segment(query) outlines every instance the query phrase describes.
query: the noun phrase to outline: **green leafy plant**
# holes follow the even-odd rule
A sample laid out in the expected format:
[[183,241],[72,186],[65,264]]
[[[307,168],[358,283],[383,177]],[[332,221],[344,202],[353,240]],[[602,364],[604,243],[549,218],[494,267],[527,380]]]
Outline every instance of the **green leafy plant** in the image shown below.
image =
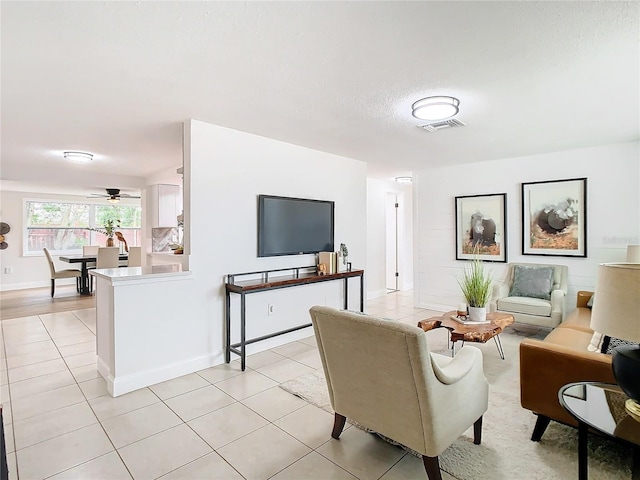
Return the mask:
[[86,229],[104,234],[109,238],[113,238],[116,228],[120,228],[120,220],[114,220],[110,219],[105,221],[103,229],[90,227]]
[[490,274],[485,272],[483,263],[476,254],[473,259],[465,268],[463,278],[457,279],[467,303],[471,307],[485,307],[490,300],[492,279]]

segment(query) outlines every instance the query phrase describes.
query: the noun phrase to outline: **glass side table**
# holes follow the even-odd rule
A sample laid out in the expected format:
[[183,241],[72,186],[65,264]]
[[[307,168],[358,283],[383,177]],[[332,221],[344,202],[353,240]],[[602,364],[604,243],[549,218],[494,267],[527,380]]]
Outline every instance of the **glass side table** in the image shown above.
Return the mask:
[[560,404],[578,421],[579,428],[578,463],[579,480],[588,480],[588,461],[587,438],[589,428],[633,446],[633,480],[640,479],[640,422],[636,420],[626,412],[624,404],[627,397],[617,385],[592,382],[578,382],[565,385],[559,391],[558,395]]

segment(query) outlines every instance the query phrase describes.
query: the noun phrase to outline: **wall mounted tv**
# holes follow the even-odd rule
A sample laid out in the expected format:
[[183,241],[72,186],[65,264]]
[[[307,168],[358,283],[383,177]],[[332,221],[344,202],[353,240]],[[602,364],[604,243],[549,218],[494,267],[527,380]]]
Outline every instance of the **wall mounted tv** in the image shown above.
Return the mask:
[[263,257],[314,253],[334,250],[334,201],[329,201],[284,197],[265,195],[258,195],[258,256]]

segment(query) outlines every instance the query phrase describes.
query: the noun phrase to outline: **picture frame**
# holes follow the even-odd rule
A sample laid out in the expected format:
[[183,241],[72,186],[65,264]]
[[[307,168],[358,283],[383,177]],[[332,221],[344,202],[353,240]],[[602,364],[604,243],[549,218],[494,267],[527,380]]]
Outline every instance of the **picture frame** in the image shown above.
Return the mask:
[[455,196],[456,251],[456,260],[473,260],[477,254],[479,259],[490,262],[500,262],[504,263],[508,262],[507,248],[506,193],[465,196]]
[[574,178],[568,179],[522,183],[522,255],[560,256],[565,257],[587,257],[587,178]]

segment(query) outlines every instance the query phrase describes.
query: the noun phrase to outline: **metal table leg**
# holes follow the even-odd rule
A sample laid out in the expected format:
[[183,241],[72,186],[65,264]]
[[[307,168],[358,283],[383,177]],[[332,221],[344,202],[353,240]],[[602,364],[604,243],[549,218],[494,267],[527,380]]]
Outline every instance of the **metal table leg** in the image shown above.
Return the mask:
[[230,306],[231,302],[230,299],[230,292],[226,290],[226,300],[225,298],[226,306],[225,320],[226,338],[225,362],[230,363],[231,356],[231,352],[230,348],[231,344],[231,323],[230,316],[231,318]]
[[241,342],[240,346],[241,350],[241,370],[244,371],[246,364],[246,316],[245,293],[241,293]]
[[348,278],[344,278],[344,309],[347,310],[348,308]]
[[579,426],[578,465],[578,476],[579,480],[588,480],[588,451],[587,447],[588,433],[588,428],[586,424],[582,422],[579,422]]
[[364,312],[364,274],[360,274],[360,310],[363,314]]
[[500,337],[499,339],[499,334],[493,337],[495,342],[500,356],[503,361],[505,358],[503,347],[502,348]]

